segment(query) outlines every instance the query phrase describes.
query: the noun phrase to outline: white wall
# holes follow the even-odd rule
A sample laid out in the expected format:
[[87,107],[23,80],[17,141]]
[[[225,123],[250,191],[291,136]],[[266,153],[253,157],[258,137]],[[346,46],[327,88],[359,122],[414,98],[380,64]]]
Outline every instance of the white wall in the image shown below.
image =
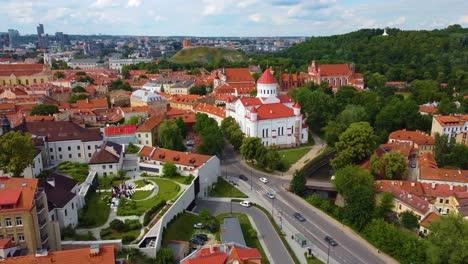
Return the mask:
[[102,141],[96,141],[82,142],[79,140],[72,140],[68,141],[62,141],[48,142],[46,151],[47,151],[51,164],[57,164],[65,161],[85,163],[83,162],[89,162],[92,155],[96,150],[102,143]]
[[74,195],[76,196],[68,202],[63,208],[56,208],[49,212],[49,219],[53,219],[53,221],[58,221],[59,223],[60,229],[62,229],[71,225],[73,227],[77,227],[78,225],[78,215],[79,199],[78,195]]
[[[41,153],[37,153],[39,154],[35,157],[34,158],[32,164],[30,165],[23,171],[22,176],[25,178],[35,178],[41,173],[44,168],[43,165],[44,165],[43,162]],[[4,173],[1,169],[0,171],[0,175],[2,175],[12,177],[13,175],[14,174],[8,173]]]

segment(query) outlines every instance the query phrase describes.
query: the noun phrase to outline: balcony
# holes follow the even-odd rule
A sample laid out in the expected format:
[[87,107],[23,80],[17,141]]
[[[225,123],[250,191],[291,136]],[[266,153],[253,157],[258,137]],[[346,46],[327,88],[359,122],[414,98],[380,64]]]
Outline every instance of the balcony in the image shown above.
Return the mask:
[[38,224],[39,222],[39,226],[41,230],[46,226],[47,222],[47,220],[43,219],[39,219]]

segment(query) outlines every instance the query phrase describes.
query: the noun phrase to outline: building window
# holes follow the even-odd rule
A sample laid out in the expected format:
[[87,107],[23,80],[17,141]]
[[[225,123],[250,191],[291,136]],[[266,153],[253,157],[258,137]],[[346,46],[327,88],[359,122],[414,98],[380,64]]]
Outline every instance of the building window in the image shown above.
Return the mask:
[[18,233],[18,241],[21,242],[25,242],[24,234],[22,233]]
[[22,226],[23,225],[21,217],[16,217],[16,226]]
[[106,169],[106,165],[102,165],[102,168],[105,169]]
[[141,138],[141,134],[138,134],[138,138]]
[[90,148],[92,147],[88,145],[88,150],[92,149]]
[[146,141],[146,145],[149,145],[149,141],[147,139]]
[[61,155],[59,155],[59,159],[63,159],[63,156]]
[[10,218],[6,218],[5,221],[5,226],[8,227],[12,227],[12,223]]
[[50,148],[50,152],[53,152],[53,148]]
[[399,206],[400,211],[402,208],[401,203]]
[[69,154],[69,158],[71,159],[72,158],[72,154]]
[[81,158],[81,153],[78,153],[78,157]]
[[446,199],[445,203],[448,204],[449,203],[449,199]]
[[52,215],[51,220],[54,221],[55,221],[55,217],[56,216]]
[[67,216],[67,209],[65,209],[65,216]]
[[145,134],[146,138],[148,138],[148,134]]
[[112,169],[113,165],[109,165],[109,168]]
[[15,241],[14,236],[13,234],[8,234],[7,237],[11,239],[13,241]]
[[60,146],[58,149],[58,150],[60,153],[62,149],[61,148]]
[[74,203],[72,203],[72,209],[74,209]]
[[80,150],[80,146],[77,146],[77,150]]
[[91,153],[88,153],[88,157],[91,157]]
[[439,202],[442,203],[443,203],[443,199],[440,199]]
[[52,161],[53,159],[54,161],[54,156],[53,155],[50,156]]
[[69,145],[68,150],[69,151],[71,151],[71,147]]

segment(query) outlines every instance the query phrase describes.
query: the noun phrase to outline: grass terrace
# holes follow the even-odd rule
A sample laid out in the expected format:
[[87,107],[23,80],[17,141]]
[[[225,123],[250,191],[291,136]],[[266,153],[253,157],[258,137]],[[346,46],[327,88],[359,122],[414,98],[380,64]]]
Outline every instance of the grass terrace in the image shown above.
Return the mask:
[[110,213],[110,208],[108,204],[102,199],[105,197],[109,197],[109,195],[104,193],[98,193],[90,191],[86,198],[87,202],[85,207],[79,211],[79,219],[80,227],[85,228],[93,228],[101,226],[106,223]]
[[100,233],[101,239],[107,240],[118,239],[122,239],[122,244],[129,244],[134,240],[140,235],[140,231],[141,225],[139,220],[125,220],[125,222],[116,219],[111,222],[109,227],[101,230]]
[[202,218],[200,216],[190,213],[182,213],[178,218],[168,225],[166,230],[163,235],[163,240],[161,245],[166,246],[170,240],[178,240],[189,241],[194,233],[194,227],[193,229],[194,224],[202,222]]
[[138,200],[142,200],[148,197],[152,194],[152,191],[137,191],[132,195],[131,199],[138,201]]
[[166,179],[156,179],[154,178],[150,180],[154,182],[158,185],[159,189],[158,194],[150,199],[142,201],[135,201],[132,199],[129,200],[124,198],[120,198],[120,203],[117,210],[117,215],[120,216],[138,215],[138,216],[142,215],[149,209],[163,200],[169,201],[177,196],[180,190],[180,186],[178,184]]
[[218,197],[239,198],[247,198],[248,196],[235,187],[229,183],[223,178],[219,176],[217,182],[213,185],[214,187],[210,189],[209,194],[209,196],[214,197]]
[[69,162],[63,162],[58,165],[58,169],[59,173],[65,174],[71,177],[79,182],[79,183],[83,183],[86,179],[88,175],[89,171],[89,167],[87,163]]
[[281,159],[281,162],[285,162],[283,163],[285,164],[287,169],[288,169],[312,149],[312,147],[311,146],[308,146],[304,147],[295,148],[287,149],[281,149],[278,151],[280,155]]

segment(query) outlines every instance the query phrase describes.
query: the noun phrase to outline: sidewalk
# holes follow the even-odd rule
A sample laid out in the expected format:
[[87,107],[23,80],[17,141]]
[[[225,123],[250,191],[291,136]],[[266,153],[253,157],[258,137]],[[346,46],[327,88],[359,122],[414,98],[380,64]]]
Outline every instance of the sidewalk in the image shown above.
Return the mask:
[[311,133],[315,143],[311,150],[302,157],[294,164],[292,165],[288,171],[283,174],[288,178],[292,178],[296,170],[300,170],[304,167],[305,163],[311,160],[321,153],[322,150],[327,146],[325,142],[319,137],[315,134]]

